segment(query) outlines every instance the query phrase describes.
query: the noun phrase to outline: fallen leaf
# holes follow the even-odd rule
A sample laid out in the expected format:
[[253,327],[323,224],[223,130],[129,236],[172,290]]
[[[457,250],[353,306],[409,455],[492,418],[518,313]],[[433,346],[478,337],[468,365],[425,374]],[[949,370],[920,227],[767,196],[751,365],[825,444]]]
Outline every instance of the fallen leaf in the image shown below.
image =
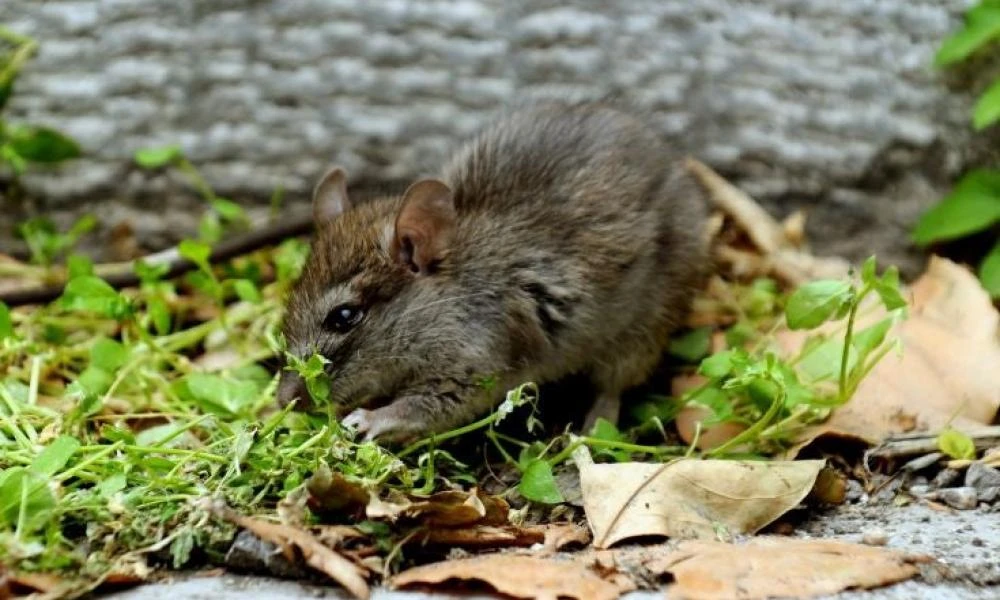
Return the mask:
[[438,527],[430,528],[408,539],[410,543],[482,549],[487,548],[514,547],[527,547],[544,542],[546,538],[546,532],[544,527],[520,527],[511,525],[501,526],[478,525],[464,528],[444,528]]
[[581,564],[570,561],[537,557],[493,554],[464,559],[441,562],[409,569],[393,577],[389,583],[393,589],[425,585],[437,586],[450,580],[483,582],[501,594],[518,598],[529,598],[543,600],[556,600],[560,598],[575,598],[581,600],[614,600],[623,592],[614,584],[605,580]]
[[446,491],[437,493],[423,499],[414,496],[410,497],[412,504],[403,512],[406,516],[417,518],[429,526],[452,527],[476,524],[487,525],[501,525],[507,523],[510,506],[501,498],[487,495],[476,489],[469,491]]
[[76,583],[70,580],[66,580],[50,573],[20,572],[12,572],[5,575],[8,592],[13,597],[22,597],[29,594],[40,594],[44,597],[57,597],[66,593]]
[[575,523],[556,523],[544,525],[544,544],[546,552],[553,553],[566,547],[573,544],[586,545],[591,541],[592,537],[589,529]]
[[373,495],[369,500],[364,512],[368,518],[393,520],[404,518],[415,520],[432,527],[455,527],[475,525],[502,525],[508,523],[509,505],[501,498],[485,494],[476,488],[470,491],[450,490],[433,494],[429,496],[401,495],[384,500]]
[[665,464],[639,463],[593,464],[586,448],[581,446],[573,455],[580,470],[585,512],[594,537],[594,547],[605,548],[623,539],[641,536],[657,535],[675,538],[714,538],[722,531],[727,534],[754,533],[796,506],[810,492],[825,461],[821,460],[795,461],[750,461],[679,459]]
[[324,545],[309,532],[287,525],[265,521],[260,519],[241,515],[222,505],[214,505],[210,508],[216,515],[245,529],[262,539],[278,546],[289,561],[295,561],[294,548],[298,548],[307,564],[314,569],[325,574],[348,590],[354,597],[365,600],[369,599],[370,592],[363,569],[340,554]]
[[341,474],[334,472],[327,466],[321,465],[311,477],[306,481],[305,488],[309,493],[308,503],[311,507],[325,511],[348,514],[361,513],[371,500],[369,491],[359,483],[349,480]]
[[836,593],[849,588],[870,589],[906,580],[920,572],[915,563],[931,561],[930,557],[909,555],[895,550],[830,540],[813,540],[782,537],[759,537],[742,544],[731,544],[713,541],[689,541],[681,543],[674,553],[650,560],[645,566],[655,573],[672,575],[675,581],[668,589],[671,598],[690,600],[751,600],[778,597],[811,597]]
[[[997,331],[1000,315],[972,272],[946,259],[932,257],[927,270],[911,287],[909,317],[897,327],[896,334],[902,343],[901,354],[889,352],[865,378],[850,401],[834,411],[829,420],[806,431],[789,455],[794,456],[820,436],[850,436],[874,445],[894,434],[905,433],[915,428],[922,431],[935,431],[950,425],[969,434],[992,423],[1000,406],[1000,338]],[[781,332],[776,337],[787,352],[792,353],[806,340],[801,332]]]

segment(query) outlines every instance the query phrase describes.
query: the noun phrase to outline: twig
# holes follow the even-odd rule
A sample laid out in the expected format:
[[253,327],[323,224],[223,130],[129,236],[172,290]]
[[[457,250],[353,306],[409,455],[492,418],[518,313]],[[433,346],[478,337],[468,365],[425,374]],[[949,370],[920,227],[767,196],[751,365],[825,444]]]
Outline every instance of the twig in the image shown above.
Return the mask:
[[[938,438],[939,432],[923,432],[921,433],[895,437],[868,451],[865,457],[865,463],[869,465],[871,460],[876,459],[887,461],[891,461],[934,452],[938,451]],[[980,451],[1000,445],[1000,426],[989,426],[966,433],[974,442],[976,450]]]
[[[210,263],[218,263],[259,249],[279,242],[285,239],[308,233],[312,230],[313,221],[310,215],[296,215],[285,220],[223,241],[215,246],[209,258]],[[62,294],[65,285],[65,281],[54,284],[20,289],[8,290],[0,292],[0,300],[10,306],[47,303],[57,298]],[[134,262],[95,267],[95,271],[115,289],[119,289],[136,286],[141,282],[133,269]],[[154,264],[168,264],[167,278],[176,277],[186,272],[196,269],[196,265],[185,259],[181,258],[176,248],[171,249],[148,256],[145,260]]]

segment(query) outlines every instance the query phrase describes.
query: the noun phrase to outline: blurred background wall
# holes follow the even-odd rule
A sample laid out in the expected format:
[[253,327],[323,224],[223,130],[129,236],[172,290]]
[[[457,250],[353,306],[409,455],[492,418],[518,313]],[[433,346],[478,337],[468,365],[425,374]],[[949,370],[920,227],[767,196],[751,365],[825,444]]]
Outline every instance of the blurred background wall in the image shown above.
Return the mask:
[[[261,207],[279,185],[292,209],[305,207],[309,187],[329,162],[341,162],[360,185],[393,184],[434,169],[453,139],[471,130],[501,104],[542,87],[577,93],[626,92],[655,110],[658,126],[681,147],[708,162],[779,215],[807,206],[811,241],[822,252],[862,256],[874,251],[911,269],[921,264],[907,242],[907,231],[921,210],[935,201],[964,167],[982,158],[967,120],[977,81],[949,80],[930,66],[935,49],[958,22],[968,0],[578,0],[570,2],[507,0],[408,1],[404,0],[3,0],[0,19],[15,31],[36,37],[42,46],[19,80],[8,116],[54,126],[78,138],[87,157],[51,171],[34,171],[24,179],[33,199],[1,206],[7,226],[26,215],[44,213],[62,221],[91,210],[109,227],[128,219],[145,245],[160,246],[193,229],[203,207],[179,176],[144,172],[131,163],[134,150],[178,142],[221,195]],[[10,251],[14,244],[7,230],[0,232],[0,251]]]

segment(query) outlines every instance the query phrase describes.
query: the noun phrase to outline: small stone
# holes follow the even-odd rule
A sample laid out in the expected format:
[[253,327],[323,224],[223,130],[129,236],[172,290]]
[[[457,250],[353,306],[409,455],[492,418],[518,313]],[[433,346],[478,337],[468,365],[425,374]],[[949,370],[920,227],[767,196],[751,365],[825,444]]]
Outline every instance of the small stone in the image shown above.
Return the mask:
[[973,487],[978,490],[982,490],[987,488],[1000,486],[1000,470],[986,465],[980,462],[974,462],[968,468],[965,474],[965,485],[969,487]]
[[930,454],[929,454],[912,459],[903,465],[902,469],[906,471],[913,472],[920,471],[938,462],[944,455],[940,452],[935,452]]
[[908,490],[910,494],[920,497],[925,496],[929,493],[930,489],[929,485],[911,485]]
[[932,487],[937,489],[950,487],[958,480],[962,472],[956,469],[945,468],[938,472],[931,482]]
[[978,489],[978,498],[980,502],[993,503],[1000,497],[1000,486],[991,486],[993,487],[982,488]]
[[936,493],[937,498],[949,506],[959,510],[969,510],[977,507],[978,497],[976,489],[971,487],[959,487],[940,490]]
[[981,547],[985,546],[985,543],[983,539],[976,537],[976,538],[971,539],[970,544],[975,547]]
[[885,530],[878,528],[871,528],[863,531],[862,534],[862,543],[872,546],[883,546],[887,545],[889,537]]

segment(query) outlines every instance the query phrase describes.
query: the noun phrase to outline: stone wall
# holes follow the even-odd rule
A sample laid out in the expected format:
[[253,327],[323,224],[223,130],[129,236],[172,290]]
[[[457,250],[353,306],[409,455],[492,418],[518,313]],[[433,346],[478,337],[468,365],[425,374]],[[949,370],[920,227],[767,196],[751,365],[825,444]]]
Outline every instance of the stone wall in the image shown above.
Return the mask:
[[[957,173],[975,158],[968,118],[972,95],[965,89],[952,90],[930,64],[936,45],[956,26],[969,0],[586,0],[460,0],[452,1],[364,0],[3,0],[0,23],[37,38],[42,46],[19,82],[9,116],[55,126],[77,137],[88,157],[56,171],[35,172],[25,180],[38,201],[1,207],[10,220],[41,211],[63,220],[90,209],[109,225],[131,219],[144,242],[157,247],[194,227],[200,205],[178,177],[140,172],[129,160],[135,149],[178,142],[221,194],[260,206],[281,185],[289,203],[301,207],[311,183],[329,162],[341,162],[358,182],[399,182],[435,168],[454,137],[467,133],[500,104],[541,88],[577,93],[626,92],[653,109],[664,132],[741,185],[780,215],[802,205],[811,208],[810,234],[819,250],[860,256],[875,250],[887,259],[915,264],[904,234],[921,210],[935,200]],[[11,247],[10,237],[0,236],[0,252]]]

